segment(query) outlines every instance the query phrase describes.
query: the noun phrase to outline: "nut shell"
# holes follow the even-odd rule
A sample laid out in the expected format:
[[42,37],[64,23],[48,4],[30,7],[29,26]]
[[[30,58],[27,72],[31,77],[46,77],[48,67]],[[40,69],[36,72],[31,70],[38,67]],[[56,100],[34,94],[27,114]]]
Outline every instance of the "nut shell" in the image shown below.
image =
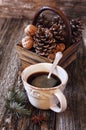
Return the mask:
[[33,42],[32,37],[28,36],[27,36],[23,38],[22,41],[22,46],[27,49],[31,49],[33,45]]
[[55,54],[60,51],[63,52],[65,48],[65,44],[63,43],[59,43],[58,45],[57,43],[56,49],[52,51],[54,52],[48,55],[48,59],[51,59],[53,61],[55,57]]
[[25,33],[26,34],[32,36],[34,35],[37,30],[37,28],[33,25],[27,25],[27,26],[24,31]]
[[63,43],[59,43],[61,44],[57,44],[56,48],[56,52],[60,51],[63,52],[65,48],[65,44]]
[[48,59],[52,60],[50,61],[52,62],[53,61],[55,57],[55,53],[52,53],[48,55]]

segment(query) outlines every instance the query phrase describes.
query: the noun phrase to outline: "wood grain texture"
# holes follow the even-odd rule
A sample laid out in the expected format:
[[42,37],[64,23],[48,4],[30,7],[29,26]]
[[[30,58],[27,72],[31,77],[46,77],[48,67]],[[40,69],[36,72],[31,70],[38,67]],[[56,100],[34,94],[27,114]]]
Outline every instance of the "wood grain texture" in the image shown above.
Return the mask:
[[13,1],[9,0],[5,0],[7,1],[2,0],[2,2],[0,4],[0,16],[3,17],[10,17],[19,18],[26,17],[33,18],[34,13],[36,12],[38,8],[44,5],[48,5],[49,6],[50,5],[55,6],[55,2],[52,1],[54,0],[47,0],[49,1],[43,0],[44,1],[38,0],[32,0],[34,1],[30,0],[15,0]]
[[[7,96],[7,91],[9,87],[12,87],[17,77],[18,65],[17,55],[15,49],[15,44],[19,38],[20,39],[21,39],[24,25],[23,21],[20,20],[20,21],[8,19],[0,19],[0,35],[1,33],[0,37],[1,41],[0,39],[0,99],[1,97],[0,104],[0,116],[1,114],[2,115],[4,111],[3,107],[5,103],[4,101],[6,96]],[[20,29],[20,28],[22,25],[22,28]],[[20,31],[18,31],[19,29],[21,30]],[[16,36],[17,38],[17,39],[15,38]],[[1,116],[0,117],[1,119]]]
[[45,5],[49,6],[53,5],[52,6],[59,8],[70,17],[70,16],[72,17],[76,17],[76,16],[82,19],[84,20],[82,21],[86,21],[86,10],[85,12],[86,8],[86,0],[81,1],[79,0],[57,0],[59,1],[55,0],[43,0],[41,3],[41,0],[15,0],[14,1],[8,0],[3,0],[1,1],[0,2],[0,17],[15,18],[20,18],[27,17],[31,19],[33,18],[36,11],[41,7]]
[[[58,122],[56,126],[56,130],[84,130],[86,129],[86,118],[85,120],[86,112],[86,108],[85,110],[86,104],[86,87],[85,89],[86,84],[85,77],[86,77],[86,73],[85,69],[84,64],[86,64],[86,60],[84,58],[84,62],[83,59],[84,53],[82,57],[79,53],[77,61],[71,65],[69,70],[67,70],[69,75],[69,81],[67,87],[65,91],[66,96],[68,100],[68,106],[67,111],[63,113],[59,116],[60,115],[57,115],[57,119],[56,119]],[[82,50],[83,52],[83,49]],[[84,76],[81,76],[82,75]]]
[[[50,63],[48,62],[52,63],[52,60],[49,59],[41,56],[39,56],[35,53],[26,49],[21,46],[21,43],[20,43],[16,45],[16,50],[21,61],[21,70],[22,70],[28,66],[29,65],[42,62],[47,62]],[[64,68],[65,68],[74,61],[77,57],[77,51],[79,47],[80,43],[76,43],[78,44],[74,44],[69,47],[63,52],[63,56],[59,63],[59,65],[63,67]]]

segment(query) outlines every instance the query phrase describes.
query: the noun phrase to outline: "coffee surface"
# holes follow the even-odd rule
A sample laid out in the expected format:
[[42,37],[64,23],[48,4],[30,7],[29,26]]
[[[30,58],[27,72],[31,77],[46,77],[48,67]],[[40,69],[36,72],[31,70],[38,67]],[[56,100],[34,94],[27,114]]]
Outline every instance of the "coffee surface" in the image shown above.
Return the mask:
[[61,83],[60,79],[55,75],[53,73],[49,79],[48,78],[48,74],[50,73],[46,72],[38,72],[36,73],[35,73],[31,75],[27,78],[27,82],[32,85],[36,87],[43,88],[49,88],[58,86],[60,83],[61,85]]

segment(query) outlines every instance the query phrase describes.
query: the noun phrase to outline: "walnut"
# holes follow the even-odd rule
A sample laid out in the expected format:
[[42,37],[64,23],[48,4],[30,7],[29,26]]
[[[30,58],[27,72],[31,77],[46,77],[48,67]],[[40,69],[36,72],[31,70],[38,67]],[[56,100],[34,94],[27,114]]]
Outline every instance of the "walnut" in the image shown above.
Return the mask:
[[33,45],[33,40],[31,36],[27,36],[23,38],[22,41],[22,46],[27,49],[31,49]]
[[27,25],[27,26],[24,31],[25,33],[26,34],[32,36],[34,35],[37,30],[37,28],[33,25]]

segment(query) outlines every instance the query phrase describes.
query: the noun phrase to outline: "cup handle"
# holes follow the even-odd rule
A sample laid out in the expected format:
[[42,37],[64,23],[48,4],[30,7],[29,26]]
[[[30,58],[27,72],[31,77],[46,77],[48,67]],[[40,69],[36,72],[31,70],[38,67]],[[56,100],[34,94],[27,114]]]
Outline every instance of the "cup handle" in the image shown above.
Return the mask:
[[[50,109],[54,111],[55,112],[59,113],[65,111],[65,110],[67,107],[67,102],[66,98],[60,89],[59,88],[55,94],[54,92],[54,96],[56,97],[51,101],[51,104]],[[55,98],[59,101],[60,102],[55,101]],[[60,103],[60,106],[58,106],[58,103]]]

